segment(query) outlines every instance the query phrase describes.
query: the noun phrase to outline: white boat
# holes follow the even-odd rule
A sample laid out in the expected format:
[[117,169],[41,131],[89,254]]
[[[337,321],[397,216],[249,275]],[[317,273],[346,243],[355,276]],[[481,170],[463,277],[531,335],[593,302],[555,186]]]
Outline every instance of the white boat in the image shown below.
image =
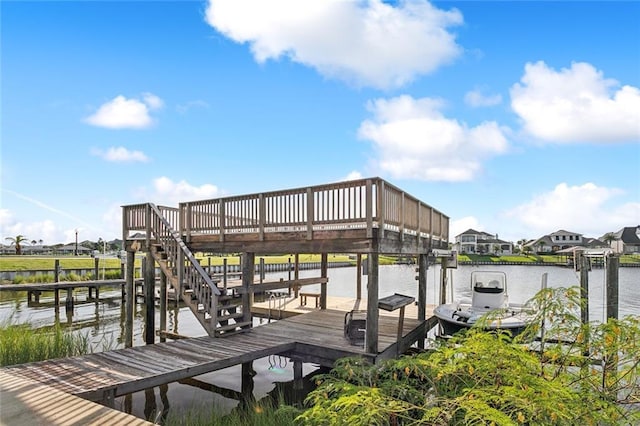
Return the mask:
[[510,304],[508,300],[507,279],[505,272],[493,271],[473,271],[471,275],[471,287],[472,295],[471,302],[467,299],[439,305],[434,310],[434,314],[437,318],[444,335],[452,335],[461,330],[467,329],[475,325],[481,317],[491,312],[490,318],[482,325],[484,329],[492,330],[499,329],[509,330],[514,336],[522,332],[531,322],[534,318],[533,314],[523,309],[521,304]]

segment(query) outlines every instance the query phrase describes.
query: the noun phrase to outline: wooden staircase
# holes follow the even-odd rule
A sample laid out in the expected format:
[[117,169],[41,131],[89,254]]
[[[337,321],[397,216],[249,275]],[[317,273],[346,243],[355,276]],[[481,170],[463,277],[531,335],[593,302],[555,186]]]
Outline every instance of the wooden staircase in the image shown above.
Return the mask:
[[[232,290],[220,289],[200,264],[160,210],[155,205],[150,204],[150,219],[151,223],[148,248],[152,256],[167,279],[168,284],[172,286],[185,305],[189,307],[200,323],[210,336],[217,337],[222,337],[250,330],[252,323],[250,312],[245,312],[244,307],[249,307],[248,294],[239,294]],[[163,210],[169,209],[163,206]]]

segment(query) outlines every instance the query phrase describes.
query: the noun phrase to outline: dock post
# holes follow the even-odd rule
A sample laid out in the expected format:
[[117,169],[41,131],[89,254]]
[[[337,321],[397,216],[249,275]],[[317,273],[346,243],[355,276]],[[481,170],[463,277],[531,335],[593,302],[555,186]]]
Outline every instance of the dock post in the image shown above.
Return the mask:
[[73,290],[70,286],[67,289],[67,296],[65,304],[66,311],[68,312],[72,312],[74,308],[73,294]]
[[[99,280],[99,260],[101,260],[97,257],[95,257],[94,260],[94,278],[95,280]],[[103,278],[104,280],[104,275]]]
[[[321,283],[320,302],[320,310],[327,310],[327,282]],[[328,278],[328,253],[321,253],[321,278]]]
[[241,402],[245,405],[249,405],[254,399],[253,393],[254,389],[254,382],[253,378],[256,374],[256,372],[253,368],[253,363],[251,360],[250,362],[242,363],[241,368],[241,392],[243,399]]
[[126,266],[125,270],[126,274],[125,295],[125,330],[124,343],[126,348],[133,347],[133,325],[134,307],[136,295],[135,294],[134,278],[135,252],[131,251],[126,251]]
[[249,252],[244,252],[241,257],[242,271],[242,286],[244,294],[243,297],[242,309],[243,315],[243,322],[247,322],[252,321],[251,308],[253,300],[252,293],[250,288],[253,283],[255,268],[255,253]]
[[584,301],[581,308],[581,318],[582,324],[587,324],[589,321],[589,308],[588,304],[589,298],[589,282],[588,275],[590,267],[589,259],[583,254],[580,254],[579,257],[580,279],[581,297]]
[[362,254],[358,252],[357,257],[356,272],[357,276],[356,285],[356,300],[361,300],[362,296]]
[[[428,254],[420,254],[418,257],[418,302],[418,311],[417,315],[419,321],[426,321],[427,282],[428,260]],[[426,334],[419,339],[417,343],[419,349],[424,349]]]
[[155,263],[154,259],[149,249],[146,254],[145,262],[144,285],[145,311],[145,344],[153,344],[155,340]]
[[225,258],[223,258],[223,288],[226,292],[227,289],[228,281],[227,273],[228,275],[228,260],[225,256]]
[[56,309],[57,310],[59,306],[60,302],[59,293],[59,289],[57,288],[55,289],[54,290],[54,305]]
[[379,297],[378,267],[379,263],[379,257],[378,253],[370,252],[367,258],[368,267],[367,302],[367,321],[365,341],[366,352],[370,354],[378,354],[378,339],[379,317],[378,305]]
[[609,318],[618,319],[619,314],[618,310],[619,298],[619,265],[620,257],[613,255],[606,257],[606,287],[607,319]]
[[296,283],[295,285],[294,283],[294,298],[298,298],[299,296],[299,286],[297,283],[299,279],[299,253],[295,253],[294,259],[295,263],[294,270],[294,279]]
[[444,304],[447,303],[447,271],[448,261],[446,257],[441,257],[441,271],[440,275],[441,279],[440,286],[440,304]]
[[54,282],[59,282],[60,274],[60,261],[59,259],[55,259],[54,262]]
[[297,400],[298,392],[302,392],[304,388],[303,373],[303,365],[302,360],[294,359],[293,367],[294,377],[293,388]]
[[[162,271],[160,274],[160,331],[166,331],[167,317],[167,277]],[[163,333],[160,336],[160,342],[165,342],[166,340]]]

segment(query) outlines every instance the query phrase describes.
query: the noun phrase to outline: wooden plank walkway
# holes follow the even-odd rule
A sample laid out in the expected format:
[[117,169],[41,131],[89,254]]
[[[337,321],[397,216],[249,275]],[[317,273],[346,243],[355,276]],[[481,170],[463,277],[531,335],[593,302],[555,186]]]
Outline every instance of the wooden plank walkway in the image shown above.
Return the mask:
[[[344,311],[319,310],[309,313],[255,327],[249,331],[224,338],[200,337],[86,355],[4,367],[0,372],[32,380],[64,392],[90,400],[108,403],[116,397],[263,358],[270,355],[280,354],[296,358],[304,362],[312,362],[330,366],[339,357],[365,355],[363,348],[351,345],[344,336]],[[387,357],[396,344],[398,319],[390,316],[380,316],[379,339],[381,349],[379,356]],[[405,319],[403,335],[414,334],[426,326],[413,319]]]
[[11,375],[0,370],[0,425],[99,425],[127,426],[150,425],[154,424],[137,417],[66,393],[41,384],[35,381]]

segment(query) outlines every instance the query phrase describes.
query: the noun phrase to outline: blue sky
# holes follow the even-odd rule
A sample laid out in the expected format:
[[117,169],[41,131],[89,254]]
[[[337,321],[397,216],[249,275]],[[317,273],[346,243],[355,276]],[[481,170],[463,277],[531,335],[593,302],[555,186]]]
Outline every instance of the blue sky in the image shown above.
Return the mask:
[[20,234],[47,244],[73,241],[76,229],[80,240],[121,237],[121,205],[145,202],[177,206],[178,202],[322,184],[353,178],[380,176],[451,217],[450,239],[469,228],[494,233],[507,240],[534,238],[562,229],[594,237],[640,223],[640,2],[408,1],[210,1],[65,1],[55,2],[3,1],[1,5],[1,183],[0,224],[3,238]]

